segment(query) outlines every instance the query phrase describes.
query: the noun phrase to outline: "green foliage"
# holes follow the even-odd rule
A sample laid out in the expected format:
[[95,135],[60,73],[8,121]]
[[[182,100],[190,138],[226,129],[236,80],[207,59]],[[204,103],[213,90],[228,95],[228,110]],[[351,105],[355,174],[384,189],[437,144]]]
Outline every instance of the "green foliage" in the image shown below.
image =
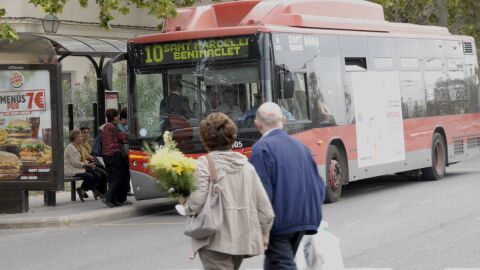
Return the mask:
[[193,174],[185,175],[179,175],[173,172],[174,171],[169,172],[165,171],[156,171],[151,174],[157,179],[156,182],[157,188],[166,193],[170,196],[174,198],[180,195],[186,197],[190,196],[191,192],[195,189],[195,182]]
[[121,103],[122,108],[126,107],[128,103],[127,92],[127,66],[125,61],[121,61],[123,62],[117,63],[115,64],[113,70],[114,70],[113,83],[113,91],[118,91],[119,93],[119,100]]
[[406,23],[412,23],[426,25],[434,25],[447,26],[452,34],[473,36],[476,39],[477,49],[480,49],[480,1],[476,0],[369,0],[383,6],[386,19],[390,21]]
[[93,108],[92,104],[97,102],[97,85],[96,74],[92,66],[90,68],[84,78],[84,79],[79,86],[72,89],[72,101],[71,101],[74,105],[74,119],[82,119],[88,117],[93,117]]
[[[132,7],[148,10],[148,14],[157,18],[162,19],[175,16],[177,7],[191,6],[200,0],[96,0],[96,3],[100,9],[99,14],[99,22],[100,26],[106,29],[110,29],[110,23],[114,18],[113,13],[117,12],[123,15],[125,15],[129,13]],[[62,13],[66,3],[71,0],[29,0],[29,3],[41,8],[45,13],[58,14]],[[19,39],[16,32],[8,23],[0,23],[0,39],[15,40]],[[82,8],[88,7],[88,0],[77,0]],[[5,9],[0,9],[0,19],[4,16],[6,12]]]
[[[110,23],[114,18],[113,13],[116,12],[125,15],[129,13],[132,6],[138,8],[148,10],[149,15],[162,19],[168,17],[176,16],[176,7],[190,6],[199,0],[95,0],[100,9],[99,16],[99,22],[102,27],[109,29],[110,27]],[[30,2],[36,6],[40,6],[46,13],[59,14],[62,12],[67,0],[30,0]],[[84,8],[88,6],[88,0],[78,0],[81,6]]]
[[[10,25],[6,23],[0,22],[0,40],[4,39],[11,40],[18,40],[18,36],[16,32]],[[0,19],[4,17],[6,13],[6,10],[2,8],[0,8]]]
[[163,121],[160,117],[160,104],[163,97],[163,87],[161,74],[144,74],[142,75],[137,75],[135,80],[136,86],[137,110],[137,119],[139,126],[145,128],[150,131],[150,136],[157,136],[161,135],[161,128]]
[[67,0],[30,0],[29,3],[34,5],[37,6],[35,7],[40,6],[45,13],[59,14],[63,12],[64,5],[65,5]]

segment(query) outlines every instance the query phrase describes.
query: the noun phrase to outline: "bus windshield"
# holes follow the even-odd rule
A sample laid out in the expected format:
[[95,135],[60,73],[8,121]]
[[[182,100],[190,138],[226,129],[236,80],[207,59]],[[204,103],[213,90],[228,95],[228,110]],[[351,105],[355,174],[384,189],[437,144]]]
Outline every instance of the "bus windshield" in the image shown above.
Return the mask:
[[[209,114],[215,112],[222,112],[228,115],[239,127],[238,137],[248,140],[255,131],[253,123],[257,107],[262,100],[262,94],[260,90],[258,62],[251,61],[245,63],[214,65],[206,65],[201,62],[195,66],[175,68],[169,68],[135,74],[135,107],[134,114],[136,138],[141,139],[147,139],[161,142],[163,134],[167,131],[171,132],[180,149],[186,153],[203,151],[200,141],[198,128],[202,119]],[[235,147],[244,147],[245,142],[237,141]]]

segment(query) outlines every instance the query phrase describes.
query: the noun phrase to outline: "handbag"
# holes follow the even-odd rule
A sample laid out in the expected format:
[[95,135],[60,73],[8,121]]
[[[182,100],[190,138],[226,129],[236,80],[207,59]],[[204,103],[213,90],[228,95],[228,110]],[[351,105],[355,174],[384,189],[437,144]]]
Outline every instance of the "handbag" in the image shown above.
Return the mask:
[[203,239],[213,235],[218,232],[223,222],[223,210],[220,189],[218,185],[215,167],[213,159],[207,154],[207,158],[209,166],[209,188],[207,198],[201,211],[196,215],[187,217],[184,234],[195,239]]
[[101,157],[102,157],[102,152],[103,148],[102,147],[101,134],[99,134],[95,139],[92,147],[91,154],[92,156]]

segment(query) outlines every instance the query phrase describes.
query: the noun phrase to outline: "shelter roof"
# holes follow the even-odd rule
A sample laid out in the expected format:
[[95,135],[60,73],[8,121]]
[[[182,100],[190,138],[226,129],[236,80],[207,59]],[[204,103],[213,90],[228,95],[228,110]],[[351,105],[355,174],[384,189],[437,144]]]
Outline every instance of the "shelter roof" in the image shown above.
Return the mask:
[[87,55],[94,57],[104,56],[109,57],[115,56],[117,54],[126,52],[127,48],[126,40],[121,40],[100,38],[73,36],[55,35],[42,35],[41,36],[50,41],[57,55],[86,56]]
[[72,56],[111,57],[127,51],[127,44],[126,40],[74,36],[58,35],[50,35],[31,33],[19,33],[20,39],[12,42],[5,40],[0,40],[0,53],[1,59],[0,63],[7,64],[15,63],[20,64],[53,63],[57,62],[57,56]]

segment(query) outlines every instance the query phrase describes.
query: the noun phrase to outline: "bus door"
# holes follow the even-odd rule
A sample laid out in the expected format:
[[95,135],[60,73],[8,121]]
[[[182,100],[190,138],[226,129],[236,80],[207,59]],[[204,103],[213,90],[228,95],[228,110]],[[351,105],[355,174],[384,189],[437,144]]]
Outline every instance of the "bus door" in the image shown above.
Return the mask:
[[291,71],[283,69],[280,69],[278,73],[278,78],[280,87],[277,94],[277,98],[275,102],[279,105],[286,120],[285,130],[290,134],[300,132],[311,128],[311,112],[308,93],[307,75],[306,71]]

